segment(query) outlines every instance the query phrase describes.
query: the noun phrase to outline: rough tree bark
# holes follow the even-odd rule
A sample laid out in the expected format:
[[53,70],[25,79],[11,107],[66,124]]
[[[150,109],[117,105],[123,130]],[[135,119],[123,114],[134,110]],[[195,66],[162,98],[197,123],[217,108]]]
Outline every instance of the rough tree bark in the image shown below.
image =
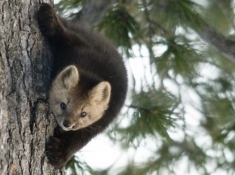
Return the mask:
[[49,57],[49,53],[41,36],[35,20],[35,13],[38,8],[40,0],[23,0],[19,1],[7,0],[1,0],[0,3],[0,175],[52,175],[54,174],[59,175],[64,173],[61,171],[55,171],[47,162],[44,152],[45,142],[47,137],[52,131],[55,124],[53,117],[49,115],[48,107],[46,101],[46,91],[48,84],[50,70],[48,65]]

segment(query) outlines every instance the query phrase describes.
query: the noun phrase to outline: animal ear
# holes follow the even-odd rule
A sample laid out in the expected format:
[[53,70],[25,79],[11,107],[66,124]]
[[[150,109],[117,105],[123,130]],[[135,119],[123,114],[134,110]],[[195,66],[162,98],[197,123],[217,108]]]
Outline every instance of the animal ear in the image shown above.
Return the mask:
[[90,95],[91,101],[96,103],[101,104],[106,107],[108,104],[110,99],[111,93],[111,87],[109,83],[104,81],[102,82],[101,82],[97,85],[91,90],[91,94]]
[[55,82],[62,86],[63,87],[67,89],[71,89],[75,87],[78,84],[79,80],[79,75],[78,70],[75,66],[71,65],[73,66],[69,66],[62,70],[56,78]]

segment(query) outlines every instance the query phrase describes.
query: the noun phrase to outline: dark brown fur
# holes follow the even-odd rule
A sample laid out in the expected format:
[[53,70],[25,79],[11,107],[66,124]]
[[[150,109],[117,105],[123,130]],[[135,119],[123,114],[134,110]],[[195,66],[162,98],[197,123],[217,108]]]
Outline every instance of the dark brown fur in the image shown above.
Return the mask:
[[125,100],[127,89],[127,79],[126,70],[122,59],[114,47],[108,42],[102,38],[90,32],[79,25],[75,25],[68,22],[57,17],[53,9],[49,4],[42,3],[37,14],[37,18],[40,30],[43,35],[48,41],[54,58],[53,65],[53,73],[52,80],[66,67],[70,65],[74,65],[78,68],[80,76],[80,82],[77,91],[70,92],[78,99],[85,97],[90,90],[101,81],[106,81],[110,83],[111,87],[111,96],[108,109],[105,112],[102,118],[90,126],[76,131],[62,131],[58,126],[55,130],[54,135],[49,138],[46,147],[46,154],[50,163],[56,168],[62,168],[75,152],[79,150],[84,146],[95,136],[106,128],[118,114]]

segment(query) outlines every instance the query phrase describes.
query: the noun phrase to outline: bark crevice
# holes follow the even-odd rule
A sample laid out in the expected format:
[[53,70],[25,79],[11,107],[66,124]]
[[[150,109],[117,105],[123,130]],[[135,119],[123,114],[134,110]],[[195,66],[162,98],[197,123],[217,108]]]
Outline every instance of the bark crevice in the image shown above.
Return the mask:
[[46,138],[52,133],[56,123],[50,114],[46,99],[46,93],[48,89],[50,77],[50,54],[47,47],[42,41],[43,40],[37,27],[36,19],[34,19],[36,10],[37,11],[39,0],[28,1],[24,0],[20,1],[6,0],[2,0],[0,3],[0,77],[0,161],[0,174],[9,175],[41,175],[45,174],[56,175],[62,175],[64,171],[55,171],[52,166],[48,164],[44,152]]

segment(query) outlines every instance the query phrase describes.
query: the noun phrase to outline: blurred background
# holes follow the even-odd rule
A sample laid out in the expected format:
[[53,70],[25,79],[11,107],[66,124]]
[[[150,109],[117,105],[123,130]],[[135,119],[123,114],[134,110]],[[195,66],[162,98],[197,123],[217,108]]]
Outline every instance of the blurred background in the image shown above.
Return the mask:
[[125,105],[117,120],[104,133],[99,135],[80,151],[76,155],[66,166],[66,174],[71,175],[77,174],[82,175],[235,175],[235,169],[235,55],[235,40],[234,0],[93,0],[57,0],[54,5],[59,14],[66,18],[84,25],[106,37],[114,43],[124,59],[129,74],[129,91]]

